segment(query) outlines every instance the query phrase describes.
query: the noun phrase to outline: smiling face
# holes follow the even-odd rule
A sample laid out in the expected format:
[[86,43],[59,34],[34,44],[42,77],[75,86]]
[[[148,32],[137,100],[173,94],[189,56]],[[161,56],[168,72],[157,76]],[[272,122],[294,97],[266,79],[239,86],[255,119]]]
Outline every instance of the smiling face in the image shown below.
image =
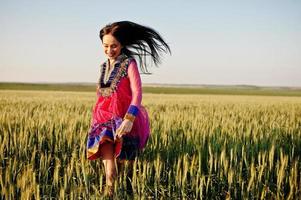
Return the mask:
[[103,42],[103,46],[105,55],[106,55],[111,62],[116,60],[116,58],[120,55],[122,47],[120,43],[114,36],[110,34],[105,34],[107,35],[104,35],[102,40]]

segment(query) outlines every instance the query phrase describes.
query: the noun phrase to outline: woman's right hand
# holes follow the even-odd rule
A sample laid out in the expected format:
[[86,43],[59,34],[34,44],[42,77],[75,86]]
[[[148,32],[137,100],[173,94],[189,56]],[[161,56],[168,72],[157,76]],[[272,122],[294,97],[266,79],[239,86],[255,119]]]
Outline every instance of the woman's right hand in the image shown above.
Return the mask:
[[117,136],[121,137],[126,134],[130,132],[132,128],[133,124],[133,122],[127,119],[124,119],[120,126],[116,131],[117,132]]

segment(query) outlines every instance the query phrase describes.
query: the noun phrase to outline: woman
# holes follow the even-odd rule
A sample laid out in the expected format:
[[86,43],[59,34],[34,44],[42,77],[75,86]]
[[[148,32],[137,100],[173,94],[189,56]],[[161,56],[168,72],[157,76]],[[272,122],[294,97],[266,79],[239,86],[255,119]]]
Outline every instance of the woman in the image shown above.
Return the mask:
[[107,191],[109,195],[113,195],[113,186],[116,173],[115,158],[119,164],[125,160],[130,161],[134,160],[138,152],[144,148],[148,139],[150,132],[148,115],[145,109],[141,104],[142,96],[142,92],[141,81],[135,57],[139,59],[140,68],[142,72],[147,72],[147,67],[145,64],[146,55],[151,56],[151,58],[156,65],[160,62],[159,52],[170,52],[169,46],[155,30],[129,21],[120,21],[108,25],[100,30],[100,36],[105,54],[108,59],[101,65],[100,76],[97,89],[98,99],[94,107],[91,128],[88,135],[87,148],[88,159],[92,160],[100,158],[103,161],[105,169]]

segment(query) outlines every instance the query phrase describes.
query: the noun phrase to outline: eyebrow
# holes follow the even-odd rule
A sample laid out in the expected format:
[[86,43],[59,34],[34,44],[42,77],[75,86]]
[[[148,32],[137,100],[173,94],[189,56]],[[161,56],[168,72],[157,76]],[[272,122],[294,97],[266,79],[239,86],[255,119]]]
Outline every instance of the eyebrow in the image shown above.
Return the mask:
[[[109,45],[109,44],[105,43],[102,44],[105,45]],[[118,44],[114,43],[112,44],[110,45],[116,45]]]

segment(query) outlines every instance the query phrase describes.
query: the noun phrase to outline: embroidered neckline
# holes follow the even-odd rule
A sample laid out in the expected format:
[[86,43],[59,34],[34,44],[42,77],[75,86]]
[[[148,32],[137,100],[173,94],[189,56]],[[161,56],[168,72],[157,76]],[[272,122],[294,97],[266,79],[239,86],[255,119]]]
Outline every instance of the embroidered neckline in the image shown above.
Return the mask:
[[125,55],[123,54],[119,56],[118,57],[114,64],[114,68],[109,77],[108,81],[105,84],[104,81],[104,75],[107,65],[106,67],[106,63],[103,64],[102,67],[101,75],[98,84],[98,90],[97,90],[99,95],[102,96],[106,97],[111,95],[114,91],[116,91],[118,83],[120,82],[121,78],[126,76],[127,74],[127,69],[129,62],[130,58],[129,58]]
[[118,70],[118,68],[123,61],[127,59],[127,56],[124,54],[120,54],[116,59],[113,64],[112,69],[109,70],[110,62],[108,58],[104,64],[103,62],[100,80],[100,83],[102,88],[107,87],[109,87]]

